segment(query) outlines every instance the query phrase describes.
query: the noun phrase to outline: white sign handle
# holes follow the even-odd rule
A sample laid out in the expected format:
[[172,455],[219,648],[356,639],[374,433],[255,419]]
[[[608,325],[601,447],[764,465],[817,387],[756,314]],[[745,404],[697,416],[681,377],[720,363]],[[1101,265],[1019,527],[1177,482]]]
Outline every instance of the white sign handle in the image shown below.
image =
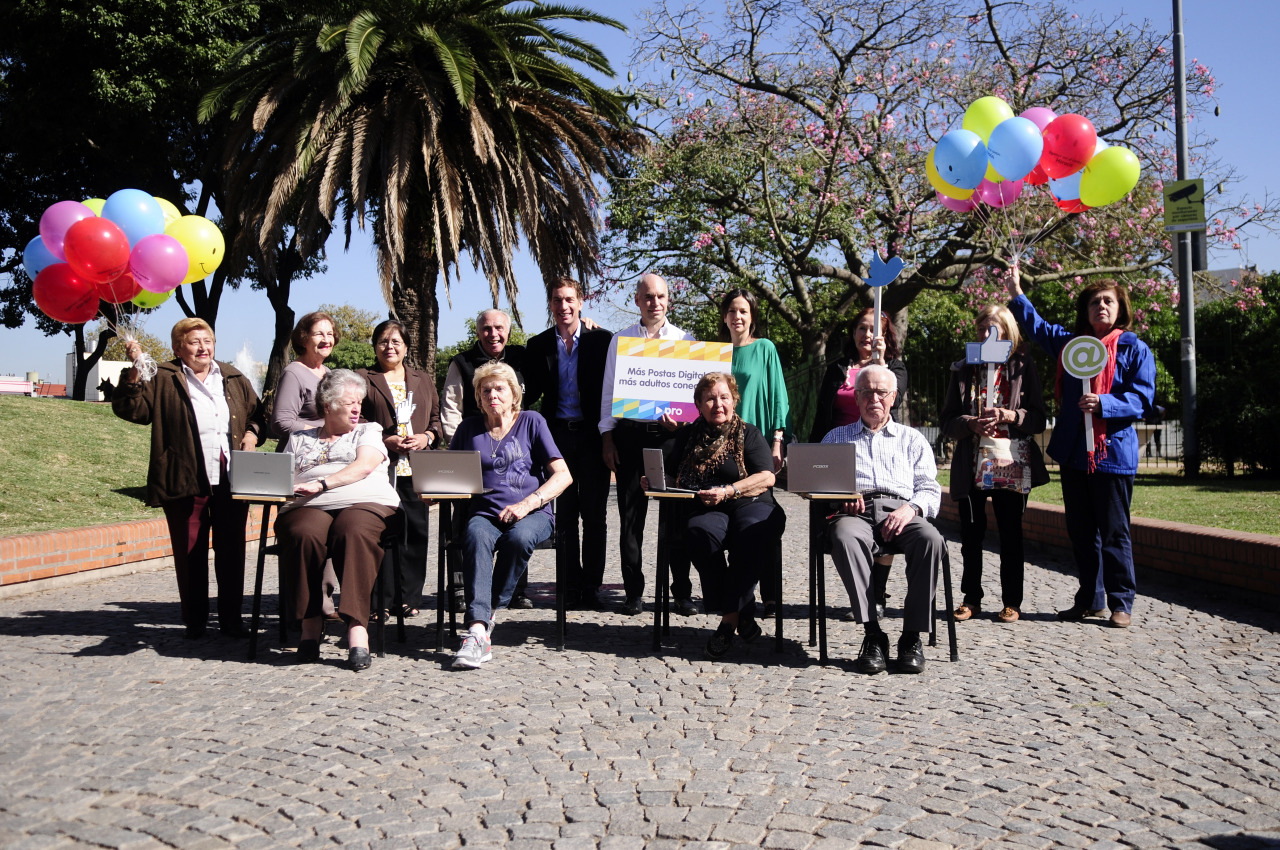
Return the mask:
[[[1094,444],[1093,413],[1085,411],[1084,415],[1085,439],[1085,449],[1086,453],[1094,451]],[[1093,390],[1092,384],[1094,379],[1088,378],[1084,380],[1086,391],[1091,394]]]
[[998,364],[987,363],[987,400],[986,407],[991,408],[995,408],[996,392],[996,381]]
[[880,362],[880,356],[876,351],[874,347],[874,340],[880,339],[882,335],[882,323],[881,292],[883,287],[878,286],[874,287],[873,302],[873,310],[874,314],[873,319],[873,362]]

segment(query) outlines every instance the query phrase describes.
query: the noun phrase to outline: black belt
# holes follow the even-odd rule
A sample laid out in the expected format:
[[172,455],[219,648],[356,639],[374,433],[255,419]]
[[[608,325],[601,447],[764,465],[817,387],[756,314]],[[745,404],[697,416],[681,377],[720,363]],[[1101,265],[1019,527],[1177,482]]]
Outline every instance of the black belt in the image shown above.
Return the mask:
[[588,425],[587,421],[583,419],[569,419],[553,418],[551,421],[551,426],[561,428],[568,431],[575,431],[584,430]]
[[620,420],[617,426],[619,429],[623,429],[659,435],[669,433],[669,430],[660,422],[649,422],[634,420]]

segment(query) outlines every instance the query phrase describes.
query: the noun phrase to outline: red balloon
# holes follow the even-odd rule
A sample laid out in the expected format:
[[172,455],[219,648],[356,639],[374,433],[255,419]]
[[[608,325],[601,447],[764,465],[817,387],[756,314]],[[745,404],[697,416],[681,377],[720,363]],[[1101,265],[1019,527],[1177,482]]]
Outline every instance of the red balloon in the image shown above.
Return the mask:
[[131,272],[125,271],[114,280],[104,284],[98,284],[97,289],[100,298],[114,304],[121,304],[129,301],[142,291],[142,287],[135,280]]
[[117,224],[105,218],[94,217],[81,220],[72,225],[67,231],[63,246],[67,262],[76,273],[92,284],[107,283],[114,280],[128,268],[130,249],[128,238]]
[[1028,185],[1042,185],[1048,182],[1049,178],[1041,166],[1038,164],[1024,179],[1024,183]]
[[1066,114],[1055,118],[1043,131],[1044,148],[1039,166],[1050,179],[1061,179],[1081,170],[1094,154],[1097,140],[1096,131],[1090,120],[1077,114]]
[[98,314],[99,296],[95,286],[77,275],[67,263],[56,263],[45,268],[37,275],[33,288],[33,295],[37,305],[44,313],[54,320],[70,324],[81,324],[91,320]]
[[1082,203],[1079,199],[1059,200],[1054,198],[1056,204],[1063,212],[1072,213],[1083,212],[1092,208]]

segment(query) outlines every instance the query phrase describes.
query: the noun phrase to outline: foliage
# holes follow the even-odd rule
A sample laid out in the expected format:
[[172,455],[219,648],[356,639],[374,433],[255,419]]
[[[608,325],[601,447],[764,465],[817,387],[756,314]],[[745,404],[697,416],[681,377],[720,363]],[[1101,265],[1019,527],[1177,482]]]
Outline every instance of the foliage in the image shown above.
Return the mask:
[[334,320],[340,339],[363,342],[371,345],[373,329],[381,321],[381,317],[373,311],[361,309],[348,304],[338,305],[325,303],[319,306],[316,310],[329,314]]
[[359,369],[373,367],[376,363],[375,351],[371,344],[362,340],[344,338],[334,347],[325,363],[332,368]]
[[[162,362],[173,358],[173,350],[170,342],[162,339],[140,327],[135,326],[131,331],[134,337],[142,347],[145,352],[158,362]],[[115,361],[128,361],[124,342],[119,336],[114,336],[108,343],[102,355],[102,360]],[[93,346],[96,342],[99,330],[88,333],[88,343]]]
[[1198,309],[1196,320],[1197,360],[1197,432],[1202,457],[1231,470],[1237,462],[1249,471],[1261,471],[1273,476],[1280,472],[1280,445],[1275,436],[1275,423],[1280,420],[1280,399],[1272,382],[1280,372],[1280,272],[1264,277],[1251,300],[1255,309],[1244,309],[1239,299],[1224,298]]
[[[456,356],[477,344],[478,340],[477,326],[475,318],[467,318],[465,322],[467,333],[465,337],[457,343],[439,349],[434,367],[434,372],[438,390],[442,389],[446,378],[450,361]],[[523,346],[527,344],[530,335],[518,325],[512,325],[506,344]]]
[[435,354],[438,276],[444,272],[446,288],[464,250],[488,279],[495,304],[503,287],[511,304],[517,303],[511,257],[521,234],[547,278],[575,271],[584,280],[597,270],[596,175],[616,172],[618,154],[633,143],[624,99],[577,72],[576,64],[610,76],[609,62],[594,45],[555,28],[564,20],[622,27],[615,20],[574,7],[503,0],[378,0],[368,3],[325,3],[242,45],[235,70],[202,101],[200,116],[228,115],[234,127],[223,157],[236,215],[267,246],[295,224],[304,256],[318,250],[323,224],[341,214],[349,243],[353,221],[371,217],[383,294],[417,343],[409,361],[429,365]]
[[[721,15],[706,5],[685,7],[663,2],[648,15],[648,31],[640,51],[671,67],[671,80],[648,84],[640,93],[652,106],[648,121],[662,132],[613,186],[604,254],[618,282],[652,267],[709,298],[731,286],[748,286],[799,334],[805,350],[821,358],[849,312],[871,301],[864,279],[871,250],[907,260],[906,272],[884,294],[885,306],[906,330],[900,311],[926,290],[959,292],[982,268],[1005,269],[1012,255],[1021,254],[1027,291],[1052,290],[1093,275],[1123,277],[1136,287],[1169,261],[1169,243],[1162,229],[1161,175],[1170,171],[1172,138],[1167,129],[1172,99],[1167,35],[1117,16],[1082,16],[1055,2],[1007,4],[986,1],[900,0],[731,0]],[[1139,154],[1146,176],[1129,199],[1083,214],[1063,215],[1042,190],[1031,189],[1006,212],[951,213],[939,205],[924,175],[925,154],[974,99],[991,93],[1005,98],[1017,113],[1035,104],[1088,116],[1108,142],[1125,144]],[[1278,209],[1259,206],[1214,214],[1214,238],[1232,243],[1241,218],[1268,226]],[[1210,105],[1216,83],[1206,67],[1195,63],[1187,75],[1192,113]],[[1230,175],[1212,161],[1203,138],[1196,147],[1197,169],[1213,183]]]

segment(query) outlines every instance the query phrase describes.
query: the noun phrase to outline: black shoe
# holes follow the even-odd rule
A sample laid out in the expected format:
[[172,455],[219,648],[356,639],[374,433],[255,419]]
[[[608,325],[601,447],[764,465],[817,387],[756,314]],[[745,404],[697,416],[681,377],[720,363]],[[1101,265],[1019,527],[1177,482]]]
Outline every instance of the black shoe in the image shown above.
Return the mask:
[[357,672],[367,669],[371,666],[371,656],[368,648],[354,647],[349,650],[348,657],[348,662],[351,669]]
[[583,591],[575,600],[571,607],[575,610],[588,611],[604,611],[604,605],[598,594],[598,591]]
[[674,611],[681,616],[693,616],[699,614],[699,610],[692,600],[688,598],[677,598],[674,602]]
[[889,640],[886,634],[881,632],[875,635],[867,634],[864,640],[858,657],[855,662],[855,669],[860,673],[867,675],[874,675],[886,671],[889,651]]
[[299,641],[296,654],[296,662],[299,664],[307,664],[319,662],[320,654],[319,641],[315,639],[304,639]]
[[754,618],[746,615],[740,615],[737,630],[737,634],[745,643],[751,644],[762,635],[762,628]]
[[918,636],[910,643],[898,642],[898,671],[904,673],[918,674],[923,672],[925,661],[922,641]]
[[184,636],[186,639],[191,640],[198,639],[204,636],[206,632],[206,626],[202,625],[196,626],[189,625],[185,627]]
[[467,610],[466,602],[464,597],[458,596],[460,597],[454,597],[451,606],[454,614],[465,614]]
[[762,617],[767,618],[774,617],[777,612],[778,604],[772,601],[767,601],[763,603],[762,610]]
[[534,609],[534,602],[524,593],[513,596],[509,605],[510,609]]
[[220,633],[227,637],[235,639],[246,639],[250,636],[250,632],[242,622],[233,622],[219,627]]
[[705,648],[705,656],[711,660],[717,660],[722,658],[728,653],[732,646],[734,634],[734,625],[723,621],[708,641]]
[[638,597],[627,597],[623,605],[621,606],[620,611],[623,614],[632,616],[642,614],[645,606],[643,600]]
[[1059,621],[1070,622],[1079,622],[1088,617],[1096,617],[1103,613],[1103,609],[1088,609],[1079,605],[1073,605],[1072,607],[1058,612],[1057,617]]

